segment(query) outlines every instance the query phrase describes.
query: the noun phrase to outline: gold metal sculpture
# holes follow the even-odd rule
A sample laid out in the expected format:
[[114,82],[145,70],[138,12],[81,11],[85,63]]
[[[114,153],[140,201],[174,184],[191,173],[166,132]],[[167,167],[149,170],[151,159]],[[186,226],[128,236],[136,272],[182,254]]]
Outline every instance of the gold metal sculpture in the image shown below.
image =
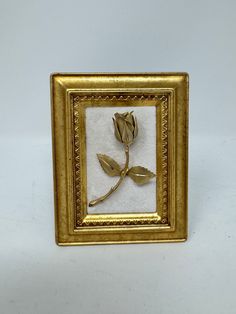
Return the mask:
[[141,185],[145,184],[151,179],[155,177],[155,174],[146,168],[140,166],[136,166],[129,168],[129,150],[130,146],[134,141],[138,134],[138,127],[137,118],[133,115],[133,111],[129,112],[121,113],[115,113],[113,120],[116,139],[121,142],[124,146],[126,158],[125,165],[123,169],[115,160],[108,156],[103,154],[97,154],[98,159],[103,170],[110,176],[118,176],[120,177],[117,183],[104,195],[94,200],[90,201],[89,205],[90,207],[94,206],[108,198],[111,194],[117,190],[127,174],[136,184]]

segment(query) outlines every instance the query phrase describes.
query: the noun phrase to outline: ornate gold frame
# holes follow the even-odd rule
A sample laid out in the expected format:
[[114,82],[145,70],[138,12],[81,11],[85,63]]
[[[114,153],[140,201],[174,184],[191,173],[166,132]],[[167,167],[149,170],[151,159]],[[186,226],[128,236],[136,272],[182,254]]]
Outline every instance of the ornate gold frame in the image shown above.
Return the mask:
[[[56,241],[60,245],[71,245],[123,243],[162,242],[174,242],[187,240],[187,174],[188,118],[188,75],[184,73],[154,73],[132,74],[56,74],[51,74],[51,94],[54,170]],[[108,214],[87,214],[86,151],[85,108],[93,106],[156,106],[157,134],[157,203],[158,213]]]

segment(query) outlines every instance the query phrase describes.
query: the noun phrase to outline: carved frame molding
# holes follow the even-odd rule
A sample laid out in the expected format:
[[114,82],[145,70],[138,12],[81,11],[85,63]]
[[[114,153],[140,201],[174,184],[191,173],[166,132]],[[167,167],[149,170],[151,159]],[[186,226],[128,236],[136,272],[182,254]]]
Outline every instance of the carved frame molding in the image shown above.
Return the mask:
[[[108,243],[149,242],[182,241],[187,238],[187,141],[188,97],[188,77],[185,73],[163,74],[148,74],[52,74],[51,79],[54,164],[55,203],[56,225],[56,240],[59,245],[66,245]],[[86,171],[85,109],[89,106],[128,106],[155,106],[157,116],[157,167],[160,178],[158,182],[157,197],[158,212],[154,213],[128,214],[87,214]]]

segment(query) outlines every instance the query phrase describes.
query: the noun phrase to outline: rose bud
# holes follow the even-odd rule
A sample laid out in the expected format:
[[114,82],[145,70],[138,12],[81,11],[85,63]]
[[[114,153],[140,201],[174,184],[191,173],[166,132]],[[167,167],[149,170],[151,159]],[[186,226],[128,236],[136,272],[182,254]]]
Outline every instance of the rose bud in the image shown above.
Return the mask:
[[136,137],[138,133],[138,127],[137,120],[135,116],[132,115],[133,111],[131,112],[126,112],[121,114],[119,113],[115,113],[114,116],[113,120],[115,131],[115,135],[117,139],[118,140],[123,143],[127,145],[130,145]]

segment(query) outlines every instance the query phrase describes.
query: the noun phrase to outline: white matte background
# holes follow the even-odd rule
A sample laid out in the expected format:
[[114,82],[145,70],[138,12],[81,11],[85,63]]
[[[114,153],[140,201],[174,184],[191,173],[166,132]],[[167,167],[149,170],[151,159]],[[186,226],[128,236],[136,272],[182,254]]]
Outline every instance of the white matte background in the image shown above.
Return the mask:
[[[236,71],[236,17],[236,2],[232,0],[218,1],[203,0],[103,1],[33,1],[0,0],[0,133],[1,139],[0,170],[0,314],[50,314],[133,313],[164,314],[236,314],[236,165],[236,105],[235,101]],[[121,245],[58,248],[54,242],[54,226],[51,151],[49,74],[56,71],[104,71],[132,72],[141,71],[187,71],[190,75],[190,162],[189,185],[189,237],[188,242],[177,244]]]
[[[107,175],[101,167],[97,157],[97,153],[108,155],[119,163],[122,169],[125,163],[125,156],[124,147],[116,138],[114,134],[114,127],[112,119],[115,112],[123,113],[127,111],[132,112],[133,110],[138,122],[138,134],[130,148],[129,169],[133,166],[143,166],[156,174],[156,109],[153,105],[152,107],[115,107],[86,108],[86,139],[87,161],[87,192],[88,202],[97,198],[107,193],[116,183],[120,177],[111,177]],[[144,185],[138,185],[132,181],[132,179],[127,176],[115,193],[110,196],[109,201],[105,201],[93,207],[87,208],[89,214],[104,213],[153,212],[157,211],[156,204],[156,178],[154,178]]]

